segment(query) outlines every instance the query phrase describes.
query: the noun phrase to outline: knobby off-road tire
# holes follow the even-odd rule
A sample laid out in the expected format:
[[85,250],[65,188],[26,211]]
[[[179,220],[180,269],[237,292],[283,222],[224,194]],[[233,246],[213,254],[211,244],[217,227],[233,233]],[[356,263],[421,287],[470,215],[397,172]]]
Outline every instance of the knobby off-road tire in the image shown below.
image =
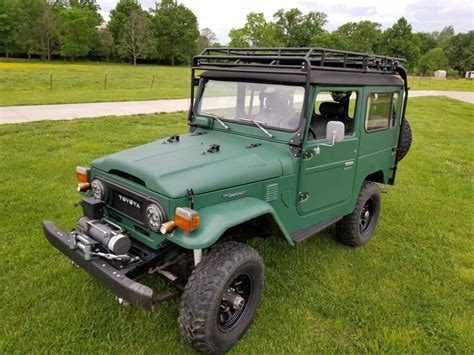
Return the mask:
[[365,181],[360,191],[356,205],[352,213],[343,217],[343,219],[336,224],[336,233],[338,240],[345,244],[352,246],[359,246],[367,243],[370,239],[375,231],[381,208],[381,201],[380,192],[376,183],[368,181]]
[[231,241],[216,245],[200,262],[190,276],[182,296],[178,321],[181,333],[195,350],[205,353],[222,353],[230,349],[243,335],[252,322],[254,318],[260,302],[264,279],[264,265],[262,259],[256,250],[245,244]]
[[407,154],[411,146],[412,140],[412,132],[411,128],[407,119],[405,119],[401,127],[402,132],[401,133],[401,139],[400,146],[397,152],[396,158],[396,162],[398,162],[402,160]]

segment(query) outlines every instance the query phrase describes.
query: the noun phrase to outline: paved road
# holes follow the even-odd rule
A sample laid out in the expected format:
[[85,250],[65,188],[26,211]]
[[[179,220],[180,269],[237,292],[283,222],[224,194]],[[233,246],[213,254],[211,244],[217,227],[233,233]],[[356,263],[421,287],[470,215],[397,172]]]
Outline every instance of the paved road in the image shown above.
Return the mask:
[[[189,106],[189,99],[178,99],[174,100],[133,101],[125,102],[90,103],[78,104],[43,105],[25,106],[18,106],[0,107],[0,124],[30,122],[44,120],[68,120],[78,118],[95,117],[119,115],[147,114],[165,112],[173,112],[187,110]],[[444,96],[474,104],[474,92],[440,91],[410,91],[410,97],[427,96]]]

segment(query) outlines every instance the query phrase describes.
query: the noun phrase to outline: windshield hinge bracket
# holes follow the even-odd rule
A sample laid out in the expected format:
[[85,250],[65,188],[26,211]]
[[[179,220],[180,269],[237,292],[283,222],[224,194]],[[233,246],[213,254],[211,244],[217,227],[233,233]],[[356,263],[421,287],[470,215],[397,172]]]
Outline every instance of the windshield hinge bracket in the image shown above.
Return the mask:
[[170,136],[164,143],[163,141],[163,144],[172,143],[176,143],[180,141],[180,136],[178,135],[172,135],[174,136]]
[[195,196],[194,192],[192,188],[188,188],[187,190],[189,201],[190,199],[190,208],[193,209],[194,209],[195,197]]

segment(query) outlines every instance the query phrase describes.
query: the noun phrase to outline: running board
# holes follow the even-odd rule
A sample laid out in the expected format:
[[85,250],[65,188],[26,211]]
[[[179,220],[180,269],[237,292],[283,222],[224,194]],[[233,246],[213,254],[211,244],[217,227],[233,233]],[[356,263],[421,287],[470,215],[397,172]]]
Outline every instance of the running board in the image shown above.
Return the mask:
[[342,219],[344,217],[335,217],[328,219],[318,224],[312,225],[297,231],[290,234],[294,242],[299,243],[300,243],[317,233],[318,233],[326,228]]

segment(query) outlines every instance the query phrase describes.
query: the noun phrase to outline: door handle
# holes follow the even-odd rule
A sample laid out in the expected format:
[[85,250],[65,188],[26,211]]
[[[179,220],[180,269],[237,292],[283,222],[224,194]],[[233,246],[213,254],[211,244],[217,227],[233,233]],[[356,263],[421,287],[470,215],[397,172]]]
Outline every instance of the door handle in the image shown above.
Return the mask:
[[346,161],[344,164],[345,167],[352,167],[354,165],[354,161],[352,160],[350,161]]

